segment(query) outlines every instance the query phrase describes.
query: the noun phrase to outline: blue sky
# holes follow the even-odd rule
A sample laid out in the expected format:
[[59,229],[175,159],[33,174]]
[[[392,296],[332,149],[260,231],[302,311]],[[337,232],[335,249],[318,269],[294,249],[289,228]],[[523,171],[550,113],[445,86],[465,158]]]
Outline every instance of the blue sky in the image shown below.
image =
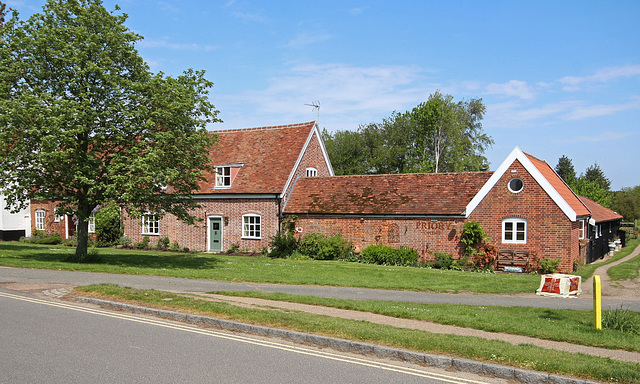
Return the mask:
[[[116,2],[129,17],[126,26],[145,37],[137,47],[154,72],[178,75],[187,68],[204,69],[214,85],[210,96],[225,123],[211,125],[210,129],[240,128],[314,121],[318,115],[307,104],[320,101],[320,126],[330,131],[357,129],[358,125],[381,121],[395,111],[404,112],[424,101],[436,90],[452,95],[455,100],[482,98],[488,109],[482,127],[496,141],[486,154],[495,170],[515,146],[555,166],[563,154],[571,158],[578,175],[596,161],[612,182],[613,190],[640,184],[640,1],[545,1],[277,1],[212,1],[105,0],[104,5],[111,10]],[[44,0],[4,0],[24,18],[41,10]]]

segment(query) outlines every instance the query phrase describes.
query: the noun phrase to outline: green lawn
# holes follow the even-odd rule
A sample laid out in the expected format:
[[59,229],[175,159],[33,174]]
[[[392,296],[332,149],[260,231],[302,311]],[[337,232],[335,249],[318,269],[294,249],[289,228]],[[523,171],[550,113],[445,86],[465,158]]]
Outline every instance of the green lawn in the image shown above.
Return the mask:
[[[72,248],[12,242],[0,242],[0,265],[18,267],[169,276],[189,278],[285,284],[300,284],[443,292],[508,293],[534,292],[541,278],[537,275],[477,273],[418,268],[380,266],[334,261],[294,260],[208,254],[191,254],[151,251],[137,251],[113,249],[99,249],[99,255],[103,262],[82,264],[65,261],[76,251]],[[602,381],[640,383],[640,370],[637,365],[589,356],[547,350],[529,345],[514,346],[507,343],[474,338],[435,334],[309,314],[249,309],[156,291],[140,291],[108,285],[82,288],[87,291],[98,292],[115,300],[130,300],[143,305],[161,306],[184,311],[194,311],[218,317],[256,324],[291,329],[433,353],[440,353]],[[640,339],[638,335],[611,330],[596,331],[592,326],[591,311],[560,310],[459,305],[442,305],[390,302],[327,299],[279,294],[264,294],[260,297],[284,301],[292,301],[344,308],[481,329],[493,332],[503,332],[606,348],[639,351]],[[579,272],[585,278],[593,274],[593,266],[586,266]],[[637,242],[629,245],[625,251],[630,252]],[[634,321],[639,321],[640,314],[633,313]],[[248,295],[248,293],[226,293],[237,295]]]
[[[593,311],[523,307],[511,307],[445,304],[429,304],[367,300],[347,300],[286,294],[281,293],[248,292],[211,292],[218,294],[233,296],[254,297],[270,300],[292,302],[368,312],[399,318],[413,319],[482,330],[489,332],[500,332],[550,340],[610,349],[619,349],[640,352],[640,335],[608,329],[598,330],[593,326]],[[627,313],[636,324],[640,324],[640,311]]]
[[[614,262],[627,256],[640,245],[640,238],[636,239],[631,239],[627,242],[627,246],[619,252],[615,254],[615,256],[603,262],[581,266],[575,274],[582,276],[583,281],[592,276],[595,270],[600,267]],[[640,268],[640,256],[634,258],[634,262],[627,262],[614,267],[609,268],[607,272],[610,277],[614,280],[624,280],[630,278],[638,277],[638,271]]]
[[185,278],[300,285],[320,285],[439,292],[515,293],[534,292],[539,286],[540,276],[524,274],[501,274],[466,272],[408,267],[383,266],[336,261],[299,260],[208,254],[190,254],[154,251],[136,251],[105,248],[99,250],[99,256],[103,259],[102,263],[76,263],[64,261],[75,252],[73,248],[12,242],[0,242],[0,265],[16,267],[86,271],[112,273],[169,276]]
[[[239,321],[246,323],[323,335],[428,353],[433,353],[497,363],[521,368],[577,377],[605,382],[632,383],[640,383],[640,371],[638,364],[591,356],[579,353],[571,353],[545,349],[528,344],[513,345],[506,342],[446,334],[436,334],[422,331],[398,328],[391,326],[291,311],[269,311],[235,306],[225,303],[207,301],[193,297],[187,297],[167,292],[148,290],[139,290],[111,285],[100,285],[79,288],[83,295],[90,295],[95,292],[103,299],[127,302],[144,306],[198,314]],[[554,311],[553,313],[537,313],[528,312],[524,315],[545,316],[538,321],[559,322],[567,319],[569,323],[580,322],[579,316]],[[468,306],[460,306],[461,311],[467,316],[475,314],[483,317],[496,308],[491,307],[481,311],[479,307],[474,310]],[[523,317],[517,308],[506,321],[516,328]],[[575,329],[575,324],[567,329],[567,333]]]
[[[639,255],[626,262],[610,268],[606,271],[612,280],[625,280],[638,278],[640,269],[640,255]],[[625,248],[618,253],[613,259],[617,260],[630,254],[640,243],[640,238],[630,240]]]

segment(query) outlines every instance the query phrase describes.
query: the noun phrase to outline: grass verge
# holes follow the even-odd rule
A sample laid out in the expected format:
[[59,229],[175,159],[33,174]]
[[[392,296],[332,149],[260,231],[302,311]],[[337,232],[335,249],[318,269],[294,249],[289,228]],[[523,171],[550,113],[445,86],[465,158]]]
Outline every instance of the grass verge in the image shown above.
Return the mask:
[[421,352],[442,354],[508,365],[521,368],[608,382],[640,383],[640,371],[637,364],[623,362],[579,354],[548,350],[530,345],[519,345],[515,346],[505,342],[462,336],[432,334],[427,332],[395,328],[390,326],[295,312],[269,311],[239,307],[223,303],[200,300],[166,292],[147,290],[137,290],[110,285],[100,285],[77,288],[88,295],[94,294],[102,298],[177,311],[195,313],[254,324],[378,344]]
[[[637,248],[640,244],[640,238],[638,239],[630,239],[626,245],[622,250],[606,261],[600,263],[584,265],[579,268],[574,274],[581,276],[583,281],[592,276],[595,270],[600,267],[617,261],[627,256]],[[637,257],[632,260],[635,260],[635,265],[627,266],[628,262],[612,267],[607,270],[609,276],[614,280],[622,280],[630,278],[634,278],[633,275],[634,274],[633,270],[635,267],[635,277],[637,277],[640,262],[640,258]],[[626,271],[622,273],[615,272],[617,269]],[[616,275],[616,279],[612,274]]]
[[[218,294],[307,304],[373,313],[393,317],[419,320],[482,330],[489,332],[499,332],[596,347],[640,352],[640,335],[629,332],[623,332],[611,329],[598,330],[594,328],[592,311],[522,307],[479,306],[475,305],[445,304],[427,304],[404,302],[336,299],[278,293],[253,292],[211,292]],[[640,325],[640,313],[627,311],[626,315],[632,323]]]
[[64,261],[74,253],[74,249],[61,246],[41,245],[13,242],[0,242],[0,265],[27,268],[52,269],[125,274],[168,276],[184,278],[296,285],[316,285],[454,293],[461,292],[474,292],[488,294],[534,292],[539,286],[540,276],[524,274],[494,274],[408,267],[384,266],[335,261],[272,259],[265,257],[249,257],[202,253],[192,254],[152,251],[138,251],[104,248],[98,250],[101,263],[77,263]]
[[[640,254],[630,260],[608,269],[607,272],[609,276],[612,280],[625,280],[638,278],[640,270]],[[625,248],[618,253],[621,254],[620,258],[627,256],[640,244],[640,238],[636,239],[631,239]],[[616,260],[619,260],[618,255],[616,255]]]

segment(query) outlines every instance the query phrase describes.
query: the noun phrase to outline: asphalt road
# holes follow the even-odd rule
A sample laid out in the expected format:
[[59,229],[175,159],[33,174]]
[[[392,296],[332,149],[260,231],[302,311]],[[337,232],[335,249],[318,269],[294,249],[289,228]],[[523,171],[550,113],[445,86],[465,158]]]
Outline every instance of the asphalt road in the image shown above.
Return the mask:
[[327,350],[296,345],[274,340],[197,327],[180,323],[110,311],[71,303],[40,299],[34,296],[0,288],[0,383],[287,383],[463,383],[502,382],[497,380],[354,355],[342,354]]
[[[156,276],[126,275],[83,272],[28,269],[0,267],[0,284],[9,283],[43,284],[50,283],[77,285],[108,283],[143,289],[152,289],[181,292],[244,291],[277,292],[322,297],[365,300],[383,300],[425,303],[443,303],[481,305],[520,306],[547,308],[589,310],[593,309],[593,298],[585,294],[577,298],[558,298],[537,296],[533,293],[520,295],[486,295],[464,294],[446,294],[354,288],[283,285],[248,283],[239,283],[211,280],[197,280]],[[602,297],[602,309],[624,308],[640,312],[640,297],[628,299]]]

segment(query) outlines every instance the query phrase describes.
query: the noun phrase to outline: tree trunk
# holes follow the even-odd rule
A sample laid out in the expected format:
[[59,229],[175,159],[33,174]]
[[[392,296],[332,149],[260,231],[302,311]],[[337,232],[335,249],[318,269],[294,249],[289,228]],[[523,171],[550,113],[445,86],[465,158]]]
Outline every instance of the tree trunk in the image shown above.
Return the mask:
[[78,243],[76,249],[76,259],[78,262],[83,260],[86,256],[88,251],[88,218],[86,217],[82,218],[78,216],[77,239]]
[[76,215],[78,220],[77,231],[77,237],[78,243],[76,249],[76,261],[79,262],[83,261],[86,258],[88,250],[88,220],[91,213],[92,208],[87,205],[86,203],[80,202],[77,210]]

